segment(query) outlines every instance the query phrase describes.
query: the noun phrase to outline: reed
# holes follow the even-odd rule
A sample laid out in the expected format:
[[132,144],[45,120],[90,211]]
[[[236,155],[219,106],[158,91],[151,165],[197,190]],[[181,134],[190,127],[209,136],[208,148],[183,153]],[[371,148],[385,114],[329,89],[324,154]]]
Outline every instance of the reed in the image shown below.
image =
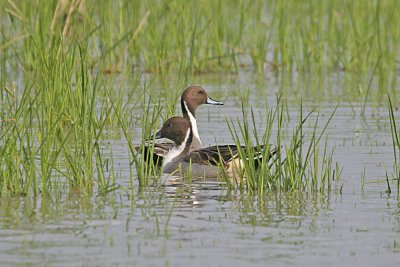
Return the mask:
[[[101,145],[104,131],[111,123],[111,109],[100,103],[107,97],[106,92],[101,86],[99,72],[91,73],[88,58],[88,47],[81,43],[76,43],[65,41],[58,35],[52,35],[48,24],[40,24],[40,18],[36,17],[35,22],[41,26],[30,30],[22,48],[23,58],[18,53],[17,60],[22,68],[24,79],[21,83],[10,86],[6,83],[2,84],[2,112],[0,138],[1,149],[0,158],[1,165],[0,194],[7,193],[18,195],[36,194],[48,191],[68,188],[92,194],[95,181],[98,192],[106,192],[114,189],[115,177],[113,170],[106,162],[111,162],[103,155]],[[117,100],[109,97],[107,99],[112,102]],[[20,21],[25,21],[23,16]]]
[[[311,71],[318,75],[328,71],[345,70],[362,74],[372,70],[378,61],[376,76],[379,91],[394,83],[400,41],[398,29],[400,5],[396,0],[374,1],[350,1],[330,0],[322,2],[317,0],[305,1],[247,1],[241,0],[236,3],[226,0],[216,2],[207,0],[184,3],[180,0],[166,1],[114,1],[108,0],[100,2],[91,0],[53,1],[44,6],[40,1],[20,2],[1,0],[2,18],[12,17],[11,22],[5,18],[1,21],[3,30],[1,50],[7,50],[15,45],[26,41],[26,29],[33,29],[46,32],[50,35],[59,35],[70,40],[87,43],[89,55],[93,64],[110,73],[122,72],[132,68],[141,71],[148,71],[164,75],[181,71],[195,73],[219,70],[238,70],[238,66],[249,64],[247,58],[251,58],[251,67],[261,73],[270,68],[290,77],[295,73],[306,76]],[[368,84],[368,77],[361,75],[363,80]]]
[[[288,140],[284,135],[284,106],[281,102],[281,98],[277,97],[277,108],[268,110],[266,114],[266,127],[260,137],[256,125],[253,111],[251,111],[250,121],[253,127],[249,127],[247,112],[243,111],[242,117],[234,124],[232,120],[228,121],[228,125],[235,143],[239,148],[239,156],[243,161],[243,165],[232,180],[226,171],[223,175],[231,187],[238,188],[242,191],[246,190],[250,194],[262,194],[273,191],[295,191],[309,190],[313,192],[330,192],[332,188],[332,182],[339,180],[341,171],[338,165],[333,165],[333,157],[334,149],[328,150],[328,138],[324,137],[326,142],[322,142],[325,131],[335,112],[336,107],[321,130],[318,125],[318,114],[312,132],[305,132],[303,126],[306,120],[310,120],[310,114],[305,117],[300,106],[298,121],[296,128]],[[254,157],[258,148],[265,146],[261,157]],[[277,125],[275,141],[271,139],[273,125]],[[274,149],[270,143],[275,143]],[[321,131],[318,135],[317,130]],[[322,156],[320,152],[322,147]]]
[[[388,96],[388,109],[390,122],[392,139],[393,145],[393,149],[394,161],[393,165],[394,171],[394,178],[397,182],[397,190],[398,194],[400,193],[399,188],[400,190],[400,139],[397,126],[396,125],[392,103],[390,96]],[[387,177],[388,189],[390,192],[390,187],[388,178]]]
[[154,147],[154,143],[151,135],[154,134],[154,129],[158,128],[161,112],[160,98],[155,104],[150,97],[143,97],[143,105],[145,109],[141,115],[140,121],[142,122],[141,126],[142,131],[141,138],[142,142],[139,148],[136,147],[128,130],[127,123],[120,112],[116,112],[119,124],[123,132],[128,143],[130,155],[131,163],[135,168],[136,172],[131,177],[131,186],[134,187],[134,177],[137,177],[140,187],[145,187],[151,185],[153,180],[154,181],[158,182],[161,175],[160,169],[157,163],[153,159]]

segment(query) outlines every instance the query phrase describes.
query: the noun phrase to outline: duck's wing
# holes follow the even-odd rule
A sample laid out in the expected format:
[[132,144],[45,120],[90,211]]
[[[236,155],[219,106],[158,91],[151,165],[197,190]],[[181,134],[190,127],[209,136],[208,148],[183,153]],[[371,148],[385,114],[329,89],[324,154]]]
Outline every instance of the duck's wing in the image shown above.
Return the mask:
[[[216,145],[218,146],[213,146],[205,148],[212,154],[217,154],[226,162],[230,161],[239,157],[240,157],[239,152],[239,148],[235,145]],[[272,146],[268,145],[260,145],[258,146],[254,146],[250,148],[248,148],[244,146],[240,146],[240,149],[243,150],[244,154],[247,156],[251,155],[251,158],[256,159],[261,159],[264,155],[268,156],[268,159],[272,156],[276,154],[276,149],[270,147]],[[266,154],[264,150],[269,149],[269,153]],[[249,156],[245,159],[249,160]]]
[[154,146],[154,153],[159,156],[164,158],[165,156],[166,158],[167,153],[173,148],[174,144],[175,143],[155,143]]
[[[174,145],[174,143],[164,142],[166,143],[156,143],[152,144],[140,145],[135,146],[135,150],[139,153],[143,155],[143,157],[142,157],[144,161],[148,162],[152,161],[156,166],[162,166],[163,159],[164,159],[169,151]],[[153,150],[152,146],[154,146]]]
[[164,142],[166,143],[156,143],[147,145],[139,145],[135,146],[135,149],[138,153],[143,154],[148,153],[150,150],[151,146],[154,146],[154,151],[153,149],[154,154],[159,155],[157,156],[165,157],[166,155],[169,151],[174,145],[174,143]]
[[222,158],[224,162],[226,162],[232,159],[232,157],[233,157],[238,154],[238,149],[236,145],[217,145],[215,146],[207,147],[206,149],[211,153],[214,155],[214,154],[218,155],[218,157]]
[[[195,150],[189,153],[184,159],[184,161],[189,162],[205,165],[217,165],[222,163],[224,165],[233,160],[240,158],[238,146],[234,145],[220,145],[218,146],[213,146],[201,149]],[[239,147],[244,150],[245,155],[251,154],[251,157],[257,160],[261,160],[265,153],[265,149],[270,149],[270,152],[267,154],[268,158],[267,160],[276,153],[276,149],[271,149],[270,146],[262,145],[249,148],[247,148],[244,146]],[[250,158],[245,158],[248,160]]]
[[189,153],[184,159],[185,162],[189,162],[204,165],[213,165],[215,166],[221,163],[224,164],[225,162],[223,158],[219,155],[217,151],[209,150],[207,149],[209,148],[205,148],[201,149],[195,150]]

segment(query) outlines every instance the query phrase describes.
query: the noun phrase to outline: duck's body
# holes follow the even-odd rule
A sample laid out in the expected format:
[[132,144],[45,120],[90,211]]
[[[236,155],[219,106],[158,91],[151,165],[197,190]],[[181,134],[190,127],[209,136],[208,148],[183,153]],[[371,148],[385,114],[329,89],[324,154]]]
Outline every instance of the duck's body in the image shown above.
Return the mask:
[[[161,130],[157,133],[156,138],[167,138],[174,141],[174,146],[167,154],[163,162],[163,172],[175,174],[178,173],[182,175],[188,174],[194,177],[202,177],[207,178],[220,176],[221,168],[226,170],[224,172],[231,176],[237,175],[242,169],[244,165],[242,160],[238,154],[238,147],[234,145],[214,146],[191,151],[190,147],[193,137],[193,133],[190,122],[187,118],[181,117],[173,117],[165,122]],[[251,148],[255,151],[254,158],[260,158],[265,147],[263,146]],[[246,149],[244,146],[240,149]]]

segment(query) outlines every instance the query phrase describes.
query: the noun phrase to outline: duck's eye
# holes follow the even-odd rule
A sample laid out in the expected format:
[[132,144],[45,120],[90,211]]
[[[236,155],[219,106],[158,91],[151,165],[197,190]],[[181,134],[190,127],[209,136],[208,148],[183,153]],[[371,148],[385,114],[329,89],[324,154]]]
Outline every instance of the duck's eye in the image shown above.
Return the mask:
[[172,126],[172,124],[170,123],[168,123],[168,127],[171,128]]

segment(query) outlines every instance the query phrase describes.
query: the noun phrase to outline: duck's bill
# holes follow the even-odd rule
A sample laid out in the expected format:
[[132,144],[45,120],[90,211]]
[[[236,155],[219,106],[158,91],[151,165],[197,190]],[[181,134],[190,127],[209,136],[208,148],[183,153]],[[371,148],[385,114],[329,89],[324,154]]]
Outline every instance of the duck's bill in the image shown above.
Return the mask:
[[157,132],[155,136],[155,139],[158,139],[163,138],[161,131],[161,130]]
[[207,97],[207,99],[206,104],[217,105],[223,105],[223,102],[220,102],[213,99],[209,97]]
[[162,130],[158,131],[155,135],[153,140],[153,135],[150,135],[152,136],[144,141],[149,142],[150,142],[154,140],[155,139],[159,139],[163,138],[162,133],[161,135],[161,131]]

